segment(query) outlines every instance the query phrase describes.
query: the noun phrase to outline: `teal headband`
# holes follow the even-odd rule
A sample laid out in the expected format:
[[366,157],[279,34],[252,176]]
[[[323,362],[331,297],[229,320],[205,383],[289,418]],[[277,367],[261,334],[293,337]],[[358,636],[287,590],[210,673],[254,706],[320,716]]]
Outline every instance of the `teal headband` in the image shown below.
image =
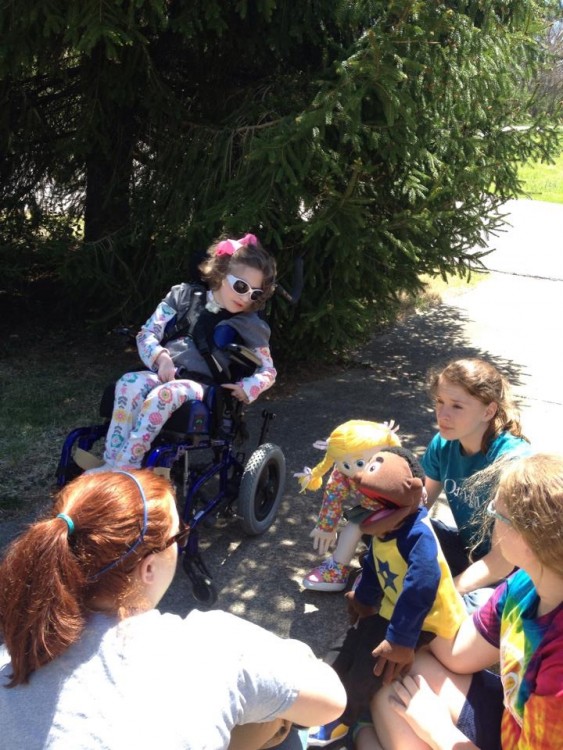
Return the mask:
[[59,513],[56,517],[56,518],[60,518],[64,520],[67,525],[68,529],[68,536],[70,536],[74,533],[75,529],[74,523],[71,518],[67,514],[63,513]]

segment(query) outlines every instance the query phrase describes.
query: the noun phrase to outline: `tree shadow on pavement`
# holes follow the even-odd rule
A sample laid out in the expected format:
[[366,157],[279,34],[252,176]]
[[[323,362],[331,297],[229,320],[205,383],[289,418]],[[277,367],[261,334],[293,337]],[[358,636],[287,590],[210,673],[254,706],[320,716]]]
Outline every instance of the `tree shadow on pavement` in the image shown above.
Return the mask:
[[[460,311],[442,304],[420,314],[415,314],[374,337],[355,353],[355,365],[327,378],[309,381],[289,397],[271,399],[267,405],[276,413],[268,439],[282,447],[287,463],[287,478],[285,494],[276,522],[263,536],[246,538],[236,522],[204,531],[202,542],[206,562],[214,573],[220,596],[214,608],[221,608],[249,619],[281,635],[298,638],[308,643],[318,655],[322,655],[347,626],[345,600],[341,593],[331,594],[309,591],[300,586],[303,576],[322,559],[313,550],[310,536],[321,501],[322,492],[301,494],[294,473],[319,462],[323,454],[312,447],[315,440],[326,438],[338,424],[355,418],[379,421],[394,419],[400,426],[399,433],[404,445],[420,455],[435,432],[434,413],[426,387],[428,372],[455,358],[477,356],[491,361],[515,386],[521,382],[522,367],[469,345],[463,334],[464,319]],[[160,608],[184,614],[197,604],[191,596],[189,582],[181,570]],[[256,404],[249,408],[249,424],[252,436],[257,439],[259,419],[263,404]]]

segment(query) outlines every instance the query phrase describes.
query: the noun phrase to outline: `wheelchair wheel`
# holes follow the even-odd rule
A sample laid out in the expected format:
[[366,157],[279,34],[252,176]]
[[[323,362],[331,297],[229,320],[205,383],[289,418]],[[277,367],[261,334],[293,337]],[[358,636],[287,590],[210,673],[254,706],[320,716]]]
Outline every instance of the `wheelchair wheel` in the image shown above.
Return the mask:
[[195,599],[203,605],[207,607],[211,607],[216,602],[218,597],[218,593],[216,588],[212,582],[211,578],[203,573],[195,570],[194,562],[189,556],[183,555],[182,564],[184,570],[189,577],[192,585],[192,592]]
[[238,499],[238,511],[244,531],[249,535],[258,535],[267,530],[274,521],[284,492],[286,467],[284,454],[278,446],[270,443],[266,443],[258,447],[251,455],[246,465],[241,481]]
[[209,580],[204,578],[193,583],[192,588],[192,592],[195,599],[200,603],[206,607],[211,607],[217,601],[218,595],[216,588]]

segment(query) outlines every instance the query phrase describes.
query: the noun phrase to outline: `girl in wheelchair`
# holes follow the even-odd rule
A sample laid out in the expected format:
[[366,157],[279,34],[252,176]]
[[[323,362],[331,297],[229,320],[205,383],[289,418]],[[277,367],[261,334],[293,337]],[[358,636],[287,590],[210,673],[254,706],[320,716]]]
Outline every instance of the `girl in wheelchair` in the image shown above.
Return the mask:
[[[269,347],[270,327],[257,313],[274,292],[276,268],[274,258],[262,247],[255,235],[247,234],[239,240],[226,239],[212,245],[207,252],[207,258],[199,267],[208,288],[195,284],[185,283],[174,285],[136,336],[139,355],[147,370],[125,373],[116,384],[112,416],[106,439],[102,465],[89,471],[140,468],[145,454],[171,414],[187,401],[203,400],[207,386],[218,382],[234,399],[247,404],[253,402],[264,391],[273,385],[276,375]],[[253,353],[257,366],[253,374],[239,378],[231,371],[225,347],[233,343],[242,344]]]

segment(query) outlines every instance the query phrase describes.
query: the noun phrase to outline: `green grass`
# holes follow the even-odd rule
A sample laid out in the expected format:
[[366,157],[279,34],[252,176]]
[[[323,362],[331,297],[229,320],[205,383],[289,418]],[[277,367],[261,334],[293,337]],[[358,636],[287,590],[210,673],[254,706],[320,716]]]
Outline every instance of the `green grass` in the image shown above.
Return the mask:
[[522,197],[526,197],[537,200],[558,203],[563,203],[563,150],[555,163],[551,164],[533,163],[529,162],[522,165],[519,171],[519,175],[523,182],[523,188]]
[[52,332],[41,336],[27,332],[22,335],[14,335],[2,348],[0,360],[0,377],[3,383],[0,407],[1,430],[0,435],[0,521],[9,516],[15,511],[46,502],[55,488],[55,472],[64,439],[70,430],[82,425],[97,423],[100,397],[105,386],[137,363],[136,354],[126,350],[124,340],[117,336],[99,340],[83,335],[79,338]]

